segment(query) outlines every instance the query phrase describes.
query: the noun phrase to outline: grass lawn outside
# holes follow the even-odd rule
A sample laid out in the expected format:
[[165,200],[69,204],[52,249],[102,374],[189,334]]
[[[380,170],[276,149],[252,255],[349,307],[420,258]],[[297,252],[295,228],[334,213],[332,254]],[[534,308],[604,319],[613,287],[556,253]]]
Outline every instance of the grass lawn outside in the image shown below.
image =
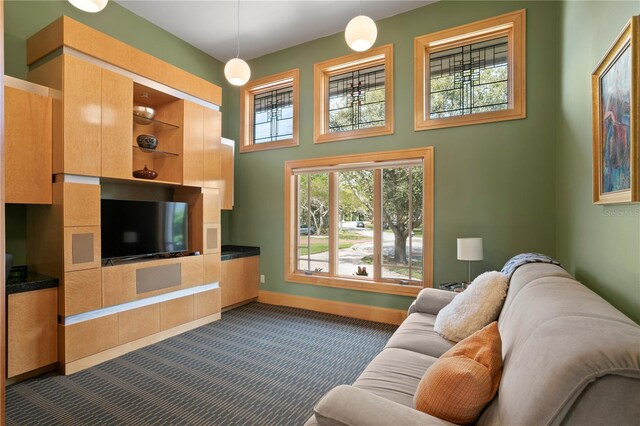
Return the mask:
[[[339,249],[346,249],[359,242],[369,240],[372,238],[353,232],[340,232],[339,235],[340,242],[339,243]],[[316,254],[326,252],[329,250],[328,236],[312,236],[310,239],[310,246],[311,254]],[[302,256],[307,255],[309,251],[309,247],[305,246],[301,246],[298,253]]]

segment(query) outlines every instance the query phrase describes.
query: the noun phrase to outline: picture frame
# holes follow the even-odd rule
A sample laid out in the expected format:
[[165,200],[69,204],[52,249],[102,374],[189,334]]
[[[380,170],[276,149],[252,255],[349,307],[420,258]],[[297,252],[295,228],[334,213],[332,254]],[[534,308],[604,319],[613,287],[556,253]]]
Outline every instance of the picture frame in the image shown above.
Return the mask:
[[593,155],[593,204],[612,204],[640,202],[640,176],[638,172],[640,160],[638,125],[640,112],[639,95],[640,62],[639,51],[639,16],[633,16],[608,50],[592,74]]

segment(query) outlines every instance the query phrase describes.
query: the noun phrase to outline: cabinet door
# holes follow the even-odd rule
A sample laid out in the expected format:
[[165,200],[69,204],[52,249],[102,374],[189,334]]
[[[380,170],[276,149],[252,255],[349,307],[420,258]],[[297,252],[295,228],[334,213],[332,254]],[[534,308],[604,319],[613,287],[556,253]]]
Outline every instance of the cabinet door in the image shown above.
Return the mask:
[[51,98],[10,87],[5,87],[5,201],[9,203],[40,204],[52,204],[52,199],[52,103]]
[[57,314],[57,288],[47,289],[8,295],[7,331],[8,353],[7,376],[11,377],[58,362],[57,349]]
[[222,270],[220,283],[222,304],[223,308],[253,299],[258,297],[259,287],[259,256],[253,256],[237,259],[227,260],[222,262]]
[[133,83],[131,79],[104,69],[102,69],[102,104],[101,148],[102,156],[101,163],[102,169],[101,176],[127,179],[132,177],[132,127]]
[[220,158],[221,164],[221,175],[223,183],[221,190],[221,208],[227,210],[232,210],[234,203],[234,141],[223,138],[221,145],[221,154]]
[[204,113],[204,187],[209,188],[221,188],[221,181],[222,177],[221,168],[221,112],[205,108]]
[[203,121],[204,107],[185,100],[184,105],[184,121],[183,158],[183,185],[188,186],[202,187],[203,183],[203,173],[204,169],[203,162],[203,136],[204,126]]
[[64,134],[63,153],[63,170],[59,171],[68,174],[73,174],[93,176],[100,176],[101,170],[101,124],[102,120],[101,111],[101,69],[97,66],[68,55],[63,55],[63,130]]

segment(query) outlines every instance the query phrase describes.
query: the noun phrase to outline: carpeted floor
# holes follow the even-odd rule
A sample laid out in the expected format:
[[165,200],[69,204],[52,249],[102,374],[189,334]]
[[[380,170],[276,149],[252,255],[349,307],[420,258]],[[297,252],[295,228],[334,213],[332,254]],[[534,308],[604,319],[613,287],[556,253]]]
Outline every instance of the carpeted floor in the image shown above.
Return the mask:
[[313,405],[330,389],[339,384],[352,383],[383,346],[397,327],[297,309],[253,303],[224,313],[221,320],[67,377],[56,375],[34,379],[7,387],[6,395],[6,420],[8,425],[273,425],[302,425],[311,414]]

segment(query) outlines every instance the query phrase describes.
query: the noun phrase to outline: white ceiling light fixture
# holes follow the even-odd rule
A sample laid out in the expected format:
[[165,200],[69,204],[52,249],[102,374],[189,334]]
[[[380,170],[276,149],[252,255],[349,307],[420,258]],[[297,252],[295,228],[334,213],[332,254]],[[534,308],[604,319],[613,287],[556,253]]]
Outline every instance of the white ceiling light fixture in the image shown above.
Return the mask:
[[239,28],[240,22],[240,0],[238,0],[237,5],[237,56],[226,63],[224,70],[224,74],[229,83],[236,86],[242,86],[249,81],[251,73],[249,66],[245,61],[239,58],[240,48],[240,32]]
[[81,10],[87,12],[92,13],[96,13],[102,11],[106,6],[109,0],[68,0],[72,5]]
[[362,14],[362,1],[360,1],[360,15],[353,18],[347,25],[345,32],[345,39],[348,45],[352,50],[360,52],[368,50],[375,43],[377,36],[377,27],[374,21],[369,17]]

